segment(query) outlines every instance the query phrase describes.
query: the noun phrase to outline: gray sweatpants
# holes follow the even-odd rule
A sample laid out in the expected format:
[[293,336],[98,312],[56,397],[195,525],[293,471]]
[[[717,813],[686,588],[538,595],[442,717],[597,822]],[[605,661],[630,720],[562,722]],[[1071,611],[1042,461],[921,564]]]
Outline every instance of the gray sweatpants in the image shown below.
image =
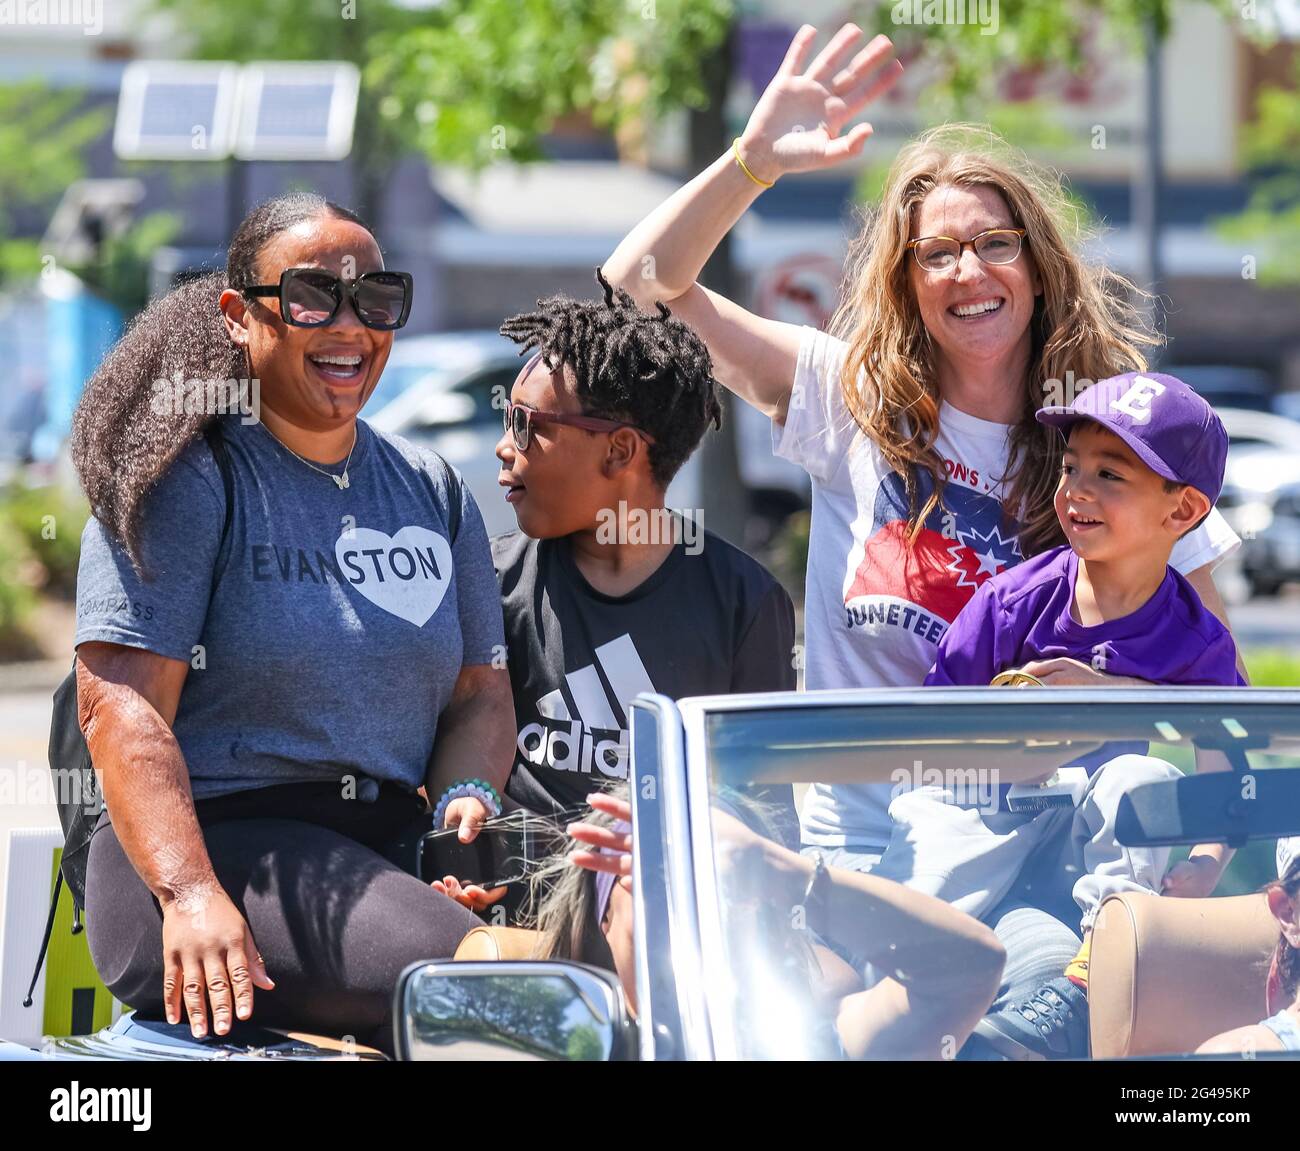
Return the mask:
[[1029,860],[1034,857],[1042,884],[1067,886],[1081,914],[1080,930],[1089,931],[1102,901],[1110,894],[1128,891],[1158,893],[1171,849],[1120,846],[1115,837],[1115,821],[1123,793],[1140,784],[1181,777],[1177,768],[1156,756],[1125,754],[1108,761],[1090,778],[1088,788],[1076,808],[1054,808],[1039,813],[987,812],[954,803],[951,790],[931,786],[912,789],[895,798],[889,808],[894,834],[872,872],[935,896],[984,921],[1012,889]]

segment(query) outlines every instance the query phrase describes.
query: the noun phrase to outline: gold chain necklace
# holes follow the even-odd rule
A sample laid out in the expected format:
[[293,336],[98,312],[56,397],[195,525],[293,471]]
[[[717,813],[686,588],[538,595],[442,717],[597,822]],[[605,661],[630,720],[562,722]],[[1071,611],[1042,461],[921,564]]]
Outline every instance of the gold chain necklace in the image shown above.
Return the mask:
[[354,437],[341,474],[337,475],[318,466],[307,460],[290,448],[262,422],[261,426],[273,440],[302,463],[313,470],[331,479],[341,491],[350,487],[348,472],[348,467],[358,439],[357,427],[354,422]]

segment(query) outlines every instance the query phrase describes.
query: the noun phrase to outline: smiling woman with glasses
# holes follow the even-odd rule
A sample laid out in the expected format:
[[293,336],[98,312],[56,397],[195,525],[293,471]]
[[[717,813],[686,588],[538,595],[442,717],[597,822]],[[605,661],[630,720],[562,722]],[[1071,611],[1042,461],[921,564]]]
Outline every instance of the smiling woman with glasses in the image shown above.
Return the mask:
[[[509,673],[493,666],[504,640],[499,595],[482,518],[460,477],[435,453],[373,430],[359,416],[413,307],[413,277],[387,268],[375,236],[352,211],[305,193],[272,200],[253,209],[231,240],[225,272],[203,276],[152,302],[95,372],[76,415],[72,454],[94,514],[84,534],[78,583],[77,692],[81,723],[108,805],[89,842],[85,897],[91,956],[113,995],[138,1010],[187,1025],[196,1036],[227,1034],[236,1019],[333,1033],[389,1049],[391,992],[403,967],[418,960],[449,956],[476,921],[472,914],[415,877],[414,848],[437,811],[468,842],[499,808],[514,749]],[[155,401],[173,380],[240,381],[254,418]]]

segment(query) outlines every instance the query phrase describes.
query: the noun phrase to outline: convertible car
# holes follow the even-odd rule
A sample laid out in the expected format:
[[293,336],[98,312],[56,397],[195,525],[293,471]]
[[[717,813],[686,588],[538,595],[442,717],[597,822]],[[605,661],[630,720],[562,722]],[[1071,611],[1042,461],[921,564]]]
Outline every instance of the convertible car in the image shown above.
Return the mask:
[[[718,812],[744,806],[755,789],[775,783],[875,783],[894,788],[939,782],[961,789],[967,803],[994,803],[1001,784],[1033,784],[1108,744],[1141,745],[1186,773],[1179,779],[1134,789],[1121,812],[1120,841],[1135,845],[1223,841],[1242,847],[1215,896],[1204,900],[1114,895],[1103,906],[1094,935],[1090,981],[1091,1054],[1094,1059],[1191,1055],[1211,1035],[1264,1018],[1266,980],[1278,930],[1257,887],[1272,876],[1275,840],[1300,833],[1300,690],[959,688],[748,695],[686,699],[641,695],[630,708],[629,786],[634,825],[633,884],[636,1014],[614,973],[583,964],[534,958],[538,937],[525,929],[484,925],[465,937],[454,960],[419,963],[405,971],[395,990],[395,1048],[398,1059],[689,1060],[822,1057],[827,1021],[809,996],[778,994],[787,948],[779,931],[756,929],[756,916],[743,910],[763,883],[719,843]],[[243,1025],[222,1040],[193,1041],[185,1029],[127,1014],[97,1035],[47,1040],[42,1052],[0,1044],[0,1058],[377,1059],[381,1054],[334,1038],[262,1031]],[[1230,770],[1194,775],[1195,758],[1217,752]]]

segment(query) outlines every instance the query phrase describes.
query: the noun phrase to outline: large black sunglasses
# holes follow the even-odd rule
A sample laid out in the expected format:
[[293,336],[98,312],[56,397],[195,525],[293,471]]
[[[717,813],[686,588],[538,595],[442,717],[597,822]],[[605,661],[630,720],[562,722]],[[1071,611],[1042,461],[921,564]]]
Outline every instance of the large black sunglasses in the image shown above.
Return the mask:
[[257,297],[279,297],[281,316],[288,325],[303,327],[319,327],[333,322],[346,294],[362,325],[373,329],[390,330],[401,328],[407,321],[412,306],[413,279],[410,273],[394,271],[366,272],[347,284],[328,271],[316,268],[290,268],[282,272],[278,285],[253,285],[239,289],[243,295]]

